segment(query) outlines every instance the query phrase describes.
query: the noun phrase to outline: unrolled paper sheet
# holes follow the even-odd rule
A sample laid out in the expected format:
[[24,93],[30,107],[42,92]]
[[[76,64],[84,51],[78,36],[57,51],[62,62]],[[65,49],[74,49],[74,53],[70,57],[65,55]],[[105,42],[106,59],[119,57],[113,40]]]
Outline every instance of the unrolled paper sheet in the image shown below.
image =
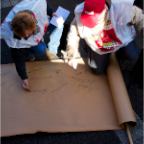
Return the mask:
[[[21,84],[21,80],[18,75],[15,68],[15,64],[10,64],[2,65],[1,80],[1,135],[4,136],[35,133],[39,131],[46,132],[72,132],[87,131],[110,130],[122,129],[121,125],[126,122],[133,122],[132,124],[136,123],[126,90],[124,84],[121,80],[122,79],[118,63],[113,64],[113,60],[117,60],[112,57],[108,70],[108,75],[104,74],[99,75],[95,75],[91,72],[90,68],[86,65],[82,59],[77,60],[78,66],[76,71],[66,63],[62,60],[47,61],[33,62],[27,62],[26,65],[29,83],[30,85],[30,92],[23,90]],[[113,82],[109,82],[111,78]],[[116,88],[118,90],[112,90]],[[114,87],[117,85],[119,87]]]

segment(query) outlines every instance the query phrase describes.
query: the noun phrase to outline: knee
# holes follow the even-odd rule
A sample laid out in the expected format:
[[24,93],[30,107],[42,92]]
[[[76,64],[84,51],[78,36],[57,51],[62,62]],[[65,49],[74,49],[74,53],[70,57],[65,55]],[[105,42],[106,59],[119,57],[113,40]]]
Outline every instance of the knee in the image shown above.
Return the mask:
[[92,72],[97,75],[101,74],[104,70],[102,69],[97,69],[91,68]]
[[41,55],[45,54],[46,52],[47,47],[45,46],[44,45],[41,49]]
[[96,61],[90,61],[90,59],[88,59],[88,64],[94,74],[99,75],[100,74],[106,69],[107,65],[108,64],[103,65],[105,64],[102,65],[98,64],[98,65],[94,62]]
[[45,43],[42,43],[38,51],[38,55],[42,55],[46,53],[46,51],[47,47]]
[[46,47],[41,47],[40,51],[39,49],[38,55],[42,55],[46,53]]

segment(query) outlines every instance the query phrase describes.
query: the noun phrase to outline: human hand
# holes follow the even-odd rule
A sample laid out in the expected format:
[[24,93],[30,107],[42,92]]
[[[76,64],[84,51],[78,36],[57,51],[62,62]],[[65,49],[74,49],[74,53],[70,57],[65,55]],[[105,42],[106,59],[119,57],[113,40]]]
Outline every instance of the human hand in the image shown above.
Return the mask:
[[54,11],[52,14],[52,16],[54,16],[58,17]]
[[29,90],[30,92],[29,87],[28,79],[24,79],[22,82],[22,86],[25,90]]
[[77,63],[75,59],[73,58],[68,60],[68,64],[74,68],[76,71],[77,67]]

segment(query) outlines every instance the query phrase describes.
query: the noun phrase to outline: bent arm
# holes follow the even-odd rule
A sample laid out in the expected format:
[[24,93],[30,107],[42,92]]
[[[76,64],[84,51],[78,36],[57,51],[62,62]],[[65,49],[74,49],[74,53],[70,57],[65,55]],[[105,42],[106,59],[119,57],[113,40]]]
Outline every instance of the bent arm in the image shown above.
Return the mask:
[[16,69],[18,73],[18,74],[21,78],[23,80],[28,78],[26,73],[25,62],[25,49],[23,48],[18,49],[16,48],[11,48],[12,57],[13,57],[15,63]]
[[143,25],[144,14],[143,13],[141,9],[136,6],[133,6],[132,9],[132,13],[131,20],[132,24],[134,24],[138,27],[138,31],[141,32],[144,26]]
[[74,58],[76,55],[78,50],[80,37],[79,37],[76,21],[76,19],[74,19],[71,23],[70,30],[67,37],[67,47],[68,59]]

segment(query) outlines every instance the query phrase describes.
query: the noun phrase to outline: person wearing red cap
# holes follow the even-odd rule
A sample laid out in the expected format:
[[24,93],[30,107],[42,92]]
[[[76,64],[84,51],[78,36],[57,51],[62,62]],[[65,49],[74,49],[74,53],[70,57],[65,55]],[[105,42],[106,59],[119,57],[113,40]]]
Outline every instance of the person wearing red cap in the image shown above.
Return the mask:
[[74,67],[73,64],[75,64],[75,57],[77,53],[80,38],[85,40],[88,47],[88,64],[92,70],[95,74],[99,74],[103,72],[106,68],[109,57],[112,52],[116,52],[117,56],[121,55],[125,58],[131,61],[131,66],[129,67],[134,67],[139,57],[139,52],[135,43],[134,38],[136,33],[133,24],[136,24],[140,32],[143,32],[143,15],[141,9],[133,5],[134,0],[85,0],[85,2],[80,4],[74,9],[75,17],[72,22],[70,28],[67,38],[67,48],[69,65]]

